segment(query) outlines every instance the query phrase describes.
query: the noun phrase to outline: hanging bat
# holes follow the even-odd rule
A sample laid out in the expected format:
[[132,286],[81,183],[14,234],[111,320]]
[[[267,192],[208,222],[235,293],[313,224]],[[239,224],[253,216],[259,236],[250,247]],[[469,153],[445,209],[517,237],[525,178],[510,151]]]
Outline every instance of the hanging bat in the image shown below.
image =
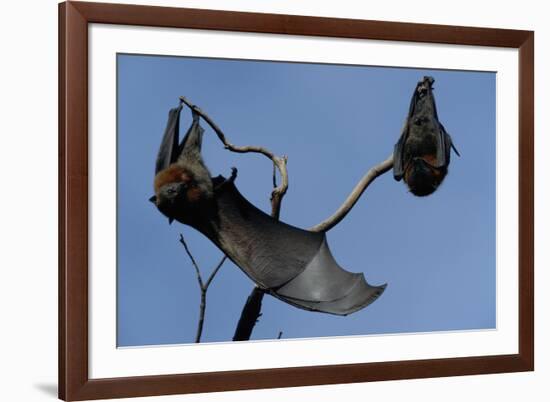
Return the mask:
[[174,220],[192,227],[207,237],[255,283],[265,291],[277,298],[298,308],[346,316],[365,307],[378,298],[387,285],[372,286],[367,283],[362,273],[352,273],[345,270],[336,263],[328,247],[325,234],[306,231],[278,221],[257,208],[244,198],[234,184],[237,172],[234,168],[230,178],[219,176],[212,178],[201,156],[203,130],[200,124],[200,116],[193,111],[193,121],[180,145],[179,140],[179,122],[182,105],[169,111],[169,117],[157,158],[154,185],[155,195],[150,199],[168,219],[170,223]]
[[443,181],[447,173],[450,162],[450,149],[452,148],[456,154],[460,156],[454,145],[450,136],[439,121],[432,86],[434,81],[433,77],[425,77],[417,85],[412,96],[408,116],[402,131],[401,136],[394,149],[394,164],[393,168],[394,178],[399,182],[402,178],[415,196],[426,196],[434,192]]

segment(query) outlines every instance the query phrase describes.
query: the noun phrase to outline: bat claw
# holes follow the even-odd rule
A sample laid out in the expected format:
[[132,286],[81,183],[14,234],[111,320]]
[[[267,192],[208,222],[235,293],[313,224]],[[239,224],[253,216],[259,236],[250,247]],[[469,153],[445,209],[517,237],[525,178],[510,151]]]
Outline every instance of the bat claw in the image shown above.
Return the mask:
[[237,176],[238,170],[236,167],[231,167],[231,174],[229,179],[228,180],[232,182],[234,182]]
[[226,179],[222,182],[217,185],[214,189],[215,191],[219,191],[223,189],[227,184],[232,183],[234,182],[237,176],[237,173],[238,171],[236,167],[232,167],[231,169],[231,173],[230,177]]

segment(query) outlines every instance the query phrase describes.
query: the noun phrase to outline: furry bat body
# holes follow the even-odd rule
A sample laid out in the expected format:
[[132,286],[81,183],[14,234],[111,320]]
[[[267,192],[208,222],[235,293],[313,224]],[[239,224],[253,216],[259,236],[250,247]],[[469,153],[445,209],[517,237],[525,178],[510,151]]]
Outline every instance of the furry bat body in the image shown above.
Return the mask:
[[328,247],[325,234],[306,231],[278,221],[257,208],[245,199],[234,185],[236,169],[228,180],[221,176],[212,178],[201,157],[201,147],[203,130],[200,126],[198,114],[193,116],[193,122],[182,143],[178,143],[178,131],[181,107],[170,110],[168,123],[158,155],[155,182],[155,196],[151,199],[170,222],[174,220],[189,225],[202,233],[233,261],[250,279],[267,292],[285,302],[303,309],[341,315],[346,315],[359,310],[376,300],[385,289],[385,285],[376,287],[368,285],[362,273],[351,273],[341,268],[334,259]]
[[435,80],[431,77],[425,77],[417,84],[411,100],[408,116],[400,138],[394,149],[394,178],[398,181],[403,179],[413,194],[419,196],[425,196],[434,192],[443,181],[447,173],[450,162],[450,153],[451,147],[459,156],[450,136],[446,131],[443,125],[439,122],[432,85]]

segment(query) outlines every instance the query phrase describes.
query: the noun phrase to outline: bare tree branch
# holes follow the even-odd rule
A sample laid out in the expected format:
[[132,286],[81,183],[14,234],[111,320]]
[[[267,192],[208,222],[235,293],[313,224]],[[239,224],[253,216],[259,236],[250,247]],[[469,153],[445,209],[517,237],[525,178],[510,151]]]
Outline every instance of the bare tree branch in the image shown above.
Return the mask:
[[341,206],[337,210],[335,213],[324,221],[308,229],[309,230],[315,232],[325,232],[331,229],[343,219],[350,211],[356,203],[368,186],[379,176],[390,170],[393,165],[393,153],[385,160],[369,170],[358,183]]
[[207,281],[205,285],[205,290],[207,290],[215,276],[226,260],[228,256],[224,255],[218,264],[212,272]]
[[179,240],[182,245],[183,245],[185,250],[191,261],[196,273],[198,282],[201,290],[201,292],[204,288],[204,286],[202,278],[200,271],[200,269],[193,256],[182,234],[180,234],[180,238]]
[[286,164],[287,164],[287,156],[278,157],[274,160],[274,164],[279,170],[281,174],[281,185],[277,186],[276,183],[276,177],[274,173],[273,180],[274,188],[271,195],[272,212],[271,213],[272,217],[279,221],[282,200],[288,188],[288,176]]
[[259,318],[262,314],[261,309],[263,297],[265,293],[262,289],[257,286],[254,286],[243,307],[232,341],[242,341],[249,340],[251,336],[254,327]]
[[278,219],[280,211],[280,206],[283,198],[287,191],[289,182],[288,180],[287,161],[287,156],[278,156],[264,147],[258,146],[238,146],[234,145],[228,141],[224,133],[214,121],[200,108],[192,103],[186,98],[181,95],[180,101],[186,105],[192,110],[203,118],[212,128],[226,149],[238,153],[259,153],[270,159],[275,167],[279,170],[281,177],[281,184],[278,186],[275,185],[271,195],[272,212],[272,216]]
[[200,297],[199,316],[196,334],[195,339],[195,343],[200,343],[202,333],[204,324],[204,320],[206,307],[206,293],[205,291],[201,289]]
[[199,286],[200,290],[200,297],[199,316],[195,340],[195,343],[200,343],[201,338],[203,329],[205,313],[206,309],[206,298],[208,289],[214,278],[227,258],[228,257],[224,255],[212,272],[204,284],[200,269],[189,248],[182,234],[180,234],[180,239],[179,239],[191,261],[196,273]]

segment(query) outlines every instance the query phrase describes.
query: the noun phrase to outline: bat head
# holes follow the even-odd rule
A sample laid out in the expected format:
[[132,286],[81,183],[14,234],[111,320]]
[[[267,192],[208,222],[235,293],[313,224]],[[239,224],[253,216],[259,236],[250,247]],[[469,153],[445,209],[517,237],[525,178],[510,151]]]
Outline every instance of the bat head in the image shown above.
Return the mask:
[[426,196],[432,194],[439,186],[443,181],[447,173],[446,167],[436,167],[431,163],[433,162],[431,157],[414,157],[405,169],[404,179],[412,194],[419,196]]
[[212,197],[213,193],[211,176],[202,159],[201,154],[202,139],[204,131],[199,123],[199,116],[193,112],[193,121],[183,140],[179,144],[179,124],[181,108],[181,104],[180,107],[170,110],[168,122],[157,157],[154,184],[155,195],[150,199],[164,215],[168,217],[170,224],[174,219],[185,221],[187,217],[195,213],[204,202]]
[[201,205],[203,201],[209,198],[211,194],[206,190],[202,184],[198,182],[193,173],[180,164],[173,164],[166,169],[158,173],[155,178],[154,185],[155,195],[149,199],[156,205],[160,212],[169,218],[170,223],[175,219],[182,220],[181,217],[187,214],[191,214]]

